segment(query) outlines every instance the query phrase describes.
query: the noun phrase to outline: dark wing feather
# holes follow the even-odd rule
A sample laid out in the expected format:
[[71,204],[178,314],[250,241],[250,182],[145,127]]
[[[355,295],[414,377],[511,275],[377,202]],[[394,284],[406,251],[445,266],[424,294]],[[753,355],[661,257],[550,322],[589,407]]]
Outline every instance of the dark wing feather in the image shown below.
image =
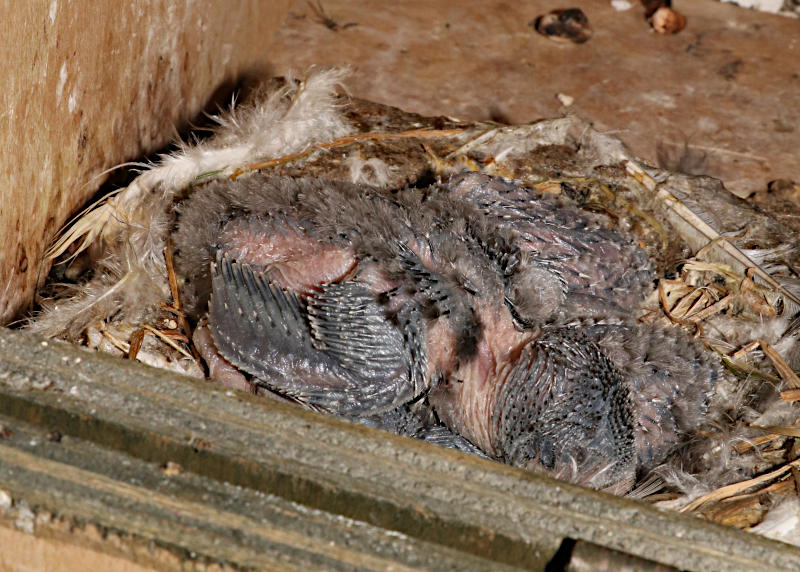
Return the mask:
[[350,415],[366,414],[389,409],[414,398],[414,388],[409,379],[409,356],[400,333],[381,315],[381,310],[364,287],[356,283],[329,284],[315,297],[301,301],[293,294],[271,284],[261,275],[256,275],[249,266],[219,256],[212,272],[212,295],[209,310],[209,326],[219,352],[235,366],[257,378],[259,383],[310,405],[335,413]]
[[629,390],[620,372],[595,343],[575,328],[553,328],[526,349],[509,374],[498,395],[496,417],[501,441],[497,450],[508,463],[525,466],[533,461],[559,476],[578,480],[599,488],[632,478],[636,460],[634,448],[634,422]]

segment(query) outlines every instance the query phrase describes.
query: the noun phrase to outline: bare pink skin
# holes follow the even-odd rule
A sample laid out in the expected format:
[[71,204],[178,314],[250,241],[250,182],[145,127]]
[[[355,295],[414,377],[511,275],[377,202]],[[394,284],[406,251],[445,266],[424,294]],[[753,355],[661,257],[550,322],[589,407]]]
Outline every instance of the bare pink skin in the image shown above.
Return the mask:
[[209,372],[209,379],[221,383],[226,387],[237,390],[253,393],[253,387],[242,373],[220,355],[215,346],[210,331],[206,325],[201,325],[196,328],[193,335],[193,342],[196,348],[208,366]]
[[463,363],[458,363],[453,353],[452,333],[445,320],[436,321],[428,330],[428,348],[431,361],[448,382],[432,389],[429,397],[441,420],[452,430],[458,433],[491,455],[498,455],[497,446],[499,437],[496,433],[497,428],[490,424],[500,386],[496,380],[506,378],[508,369],[518,360],[523,348],[535,338],[537,334],[534,330],[521,332],[515,329],[507,308],[489,304],[480,304],[476,308],[484,326],[484,333],[479,343],[476,356]]
[[[455,353],[456,335],[446,316],[431,321],[427,328],[427,369],[425,377],[429,380],[443,377],[450,380],[449,387],[433,393],[432,399],[446,424],[489,453],[495,453],[496,430],[489,426],[497,388],[492,382],[519,357],[522,347],[534,339],[536,332],[516,330],[507,307],[483,301],[476,308],[484,327],[477,355],[460,364]],[[356,278],[376,293],[387,291],[396,285],[387,279],[379,267],[371,264],[359,264],[351,250],[319,241],[284,225],[279,232],[263,233],[251,223],[234,223],[225,228],[222,241],[236,260],[264,268],[270,281],[281,287],[303,294],[311,294],[322,284]],[[246,390],[247,380],[218,354],[205,357],[213,371],[211,376],[234,388]],[[427,245],[418,241],[410,241],[409,246],[425,266],[432,269],[440,266]],[[387,310],[398,310],[404,296],[398,296]],[[212,347],[213,342],[207,329],[202,337],[207,336]]]
[[206,324],[202,324],[195,329],[192,340],[200,355],[207,364],[209,371],[209,381],[220,383],[224,386],[231,389],[261,396],[287,403],[295,403],[267,389],[250,383],[245,376],[219,353],[213,340],[211,333]]
[[341,281],[353,272],[357,264],[355,257],[349,250],[327,243],[323,243],[306,235],[284,227],[282,233],[273,232],[269,234],[261,232],[247,224],[230,223],[222,235],[222,240],[233,257],[241,262],[266,268],[269,280],[280,287],[304,294],[308,294],[317,288],[320,284]]

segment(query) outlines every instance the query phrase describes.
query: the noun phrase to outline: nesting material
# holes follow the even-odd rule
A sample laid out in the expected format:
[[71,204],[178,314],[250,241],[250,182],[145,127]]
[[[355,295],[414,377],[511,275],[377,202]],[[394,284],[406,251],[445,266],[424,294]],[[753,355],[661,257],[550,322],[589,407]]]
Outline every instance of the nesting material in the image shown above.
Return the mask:
[[251,176],[255,172],[292,177],[307,176],[368,184],[384,189],[419,187],[467,170],[512,179],[538,196],[555,196],[572,208],[582,209],[634,238],[649,256],[657,279],[648,297],[634,312],[641,325],[682,328],[716,355],[727,373],[717,386],[701,428],[665,463],[646,474],[638,474],[632,496],[731,525],[763,532],[792,528],[772,525],[779,514],[790,519],[797,493],[798,383],[797,314],[800,304],[796,270],[800,264],[795,238],[774,216],[730,195],[718,181],[651,168],[635,159],[620,142],[573,116],[518,126],[466,123],[448,118],[427,118],[344,96],[339,89],[341,73],[328,71],[272,85],[253,101],[220,118],[218,132],[207,141],[184,146],[142,173],[137,179],[82,215],[53,248],[53,257],[74,255],[83,249],[93,257],[93,278],[49,300],[27,328],[52,336],[61,336],[127,357],[144,360],[158,349],[164,358],[159,365],[197,374],[200,367],[180,299],[182,285],[163,257],[175,222],[174,207],[207,181]]

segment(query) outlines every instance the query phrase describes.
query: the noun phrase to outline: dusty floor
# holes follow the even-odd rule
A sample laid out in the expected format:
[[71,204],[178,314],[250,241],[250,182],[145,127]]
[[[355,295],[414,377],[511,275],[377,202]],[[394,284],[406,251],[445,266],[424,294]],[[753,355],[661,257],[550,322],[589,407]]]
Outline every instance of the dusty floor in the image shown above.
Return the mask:
[[[540,0],[525,2],[485,2],[474,0],[409,1],[392,5],[374,0],[323,0],[319,3],[298,0],[275,38],[268,58],[276,74],[317,65],[350,65],[353,71],[347,84],[354,95],[428,115],[447,115],[465,119],[522,123],[572,112],[593,122],[598,129],[613,132],[643,159],[721,178],[729,189],[742,196],[765,190],[768,182],[778,178],[797,180],[800,156],[800,20],[756,12],[710,0],[674,1],[673,5],[687,16],[687,28],[670,37],[654,33],[645,21],[638,1],[627,11],[616,11],[608,0],[588,0],[572,3],[585,11],[595,34],[584,44],[557,43],[536,33],[529,23],[537,16],[569,3]],[[573,97],[573,104],[565,109],[557,94]],[[686,147],[691,153],[679,163]]]

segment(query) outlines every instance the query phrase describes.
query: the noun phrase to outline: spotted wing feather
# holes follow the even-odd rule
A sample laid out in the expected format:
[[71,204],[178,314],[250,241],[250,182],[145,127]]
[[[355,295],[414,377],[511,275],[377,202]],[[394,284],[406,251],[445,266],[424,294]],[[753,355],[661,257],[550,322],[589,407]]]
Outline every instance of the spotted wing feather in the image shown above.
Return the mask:
[[219,256],[212,272],[212,294],[209,310],[209,326],[219,352],[235,366],[256,378],[258,383],[310,405],[330,412],[347,415],[367,414],[392,408],[413,398],[413,387],[408,380],[408,358],[400,335],[380,314],[379,308],[363,288],[356,284],[327,285],[316,298],[302,299],[270,283],[246,265]]

